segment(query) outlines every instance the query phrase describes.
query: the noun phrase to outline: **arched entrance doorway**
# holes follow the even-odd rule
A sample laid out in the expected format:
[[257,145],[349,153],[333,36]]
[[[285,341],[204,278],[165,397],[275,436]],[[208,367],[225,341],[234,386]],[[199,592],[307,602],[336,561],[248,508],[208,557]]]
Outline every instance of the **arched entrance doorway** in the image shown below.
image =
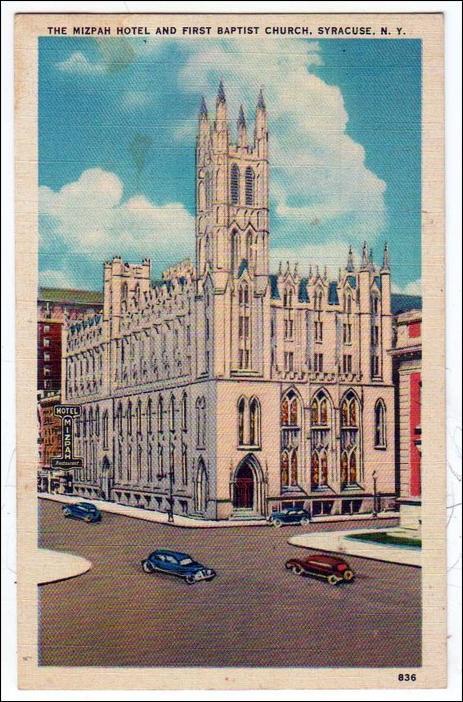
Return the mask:
[[238,508],[243,508],[252,509],[254,505],[254,477],[252,469],[248,464],[244,464],[237,470],[235,481],[235,485],[234,506]]
[[264,514],[265,510],[264,506],[265,500],[264,492],[265,488],[262,470],[258,461],[251,453],[241,461],[234,474],[232,481],[232,502],[234,510],[242,510],[251,511],[257,514]]

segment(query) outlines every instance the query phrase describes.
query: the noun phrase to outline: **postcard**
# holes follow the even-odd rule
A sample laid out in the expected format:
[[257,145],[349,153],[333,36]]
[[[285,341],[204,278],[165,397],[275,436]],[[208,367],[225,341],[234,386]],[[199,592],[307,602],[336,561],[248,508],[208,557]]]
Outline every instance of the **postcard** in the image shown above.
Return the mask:
[[446,685],[446,653],[443,74],[443,16],[433,13],[392,15],[17,14],[15,38],[16,148],[18,596],[19,674],[22,689],[335,688],[434,688]]

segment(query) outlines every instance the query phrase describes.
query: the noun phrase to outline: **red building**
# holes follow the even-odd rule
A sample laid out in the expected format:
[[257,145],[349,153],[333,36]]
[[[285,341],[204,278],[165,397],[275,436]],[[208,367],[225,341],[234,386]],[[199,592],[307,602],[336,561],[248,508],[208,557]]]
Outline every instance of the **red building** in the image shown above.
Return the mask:
[[77,320],[94,315],[102,309],[103,303],[102,292],[70,289],[39,288],[37,318],[38,323],[37,338],[38,343],[37,354],[38,424],[38,490],[44,492],[67,492],[69,476],[61,471],[51,470],[51,458],[59,456],[61,451],[61,420],[54,416],[54,407],[61,402],[61,338],[62,326],[66,317]]
[[417,528],[421,525],[421,362],[421,327],[422,319],[421,310],[414,309],[397,314],[395,318],[396,339],[394,348],[391,353],[393,357],[394,381],[396,388],[396,456],[398,491],[402,525]]
[[80,319],[87,316],[92,316],[101,310],[103,305],[103,297],[102,292],[70,289],[46,288],[40,288],[38,298],[38,371],[37,386],[39,397],[43,397],[50,393],[59,393],[61,388],[61,331],[65,315],[72,319]]

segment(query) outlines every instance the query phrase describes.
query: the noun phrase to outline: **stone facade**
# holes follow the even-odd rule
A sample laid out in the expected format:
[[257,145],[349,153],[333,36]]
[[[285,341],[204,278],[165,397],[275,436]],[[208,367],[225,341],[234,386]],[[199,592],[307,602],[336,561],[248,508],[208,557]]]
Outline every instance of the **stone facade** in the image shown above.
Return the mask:
[[421,362],[421,329],[422,317],[421,310],[412,310],[397,315],[395,319],[395,329],[396,335],[394,347],[392,352],[394,381],[396,388],[396,416],[398,420],[396,430],[396,454],[397,476],[401,523],[404,527],[419,528],[421,524]]
[[205,103],[201,105],[196,152],[196,262],[184,261],[164,273],[162,280],[152,283],[150,259],[136,265],[123,262],[119,256],[104,264],[104,305],[101,315],[67,324],[63,332],[63,402],[82,404],[82,416],[76,428],[76,450],[84,459],[84,469],[74,474],[74,493],[87,497],[101,496],[122,503],[215,519],[261,516],[284,504],[306,505],[315,514],[364,512],[373,509],[373,472],[383,508],[394,498],[394,397],[391,360],[392,332],[390,266],[386,247],[381,268],[375,265],[365,243],[358,268],[349,250],[346,266],[334,280],[318,267],[301,272],[286,265],[273,275],[269,270],[269,163],[267,113],[262,94],[258,98],[253,137],[249,137],[243,112],[238,116],[237,143],[231,142],[225,94],[220,85],[214,120],[209,117]]

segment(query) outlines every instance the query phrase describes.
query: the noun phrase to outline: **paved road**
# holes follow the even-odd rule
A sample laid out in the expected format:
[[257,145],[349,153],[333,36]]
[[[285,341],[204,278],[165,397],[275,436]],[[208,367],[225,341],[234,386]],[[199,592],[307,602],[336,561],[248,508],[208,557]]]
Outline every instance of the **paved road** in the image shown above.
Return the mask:
[[[193,530],[142,521],[106,513],[99,525],[63,519],[60,504],[40,500],[40,546],[75,553],[91,560],[94,568],[77,578],[40,587],[40,636],[42,665],[83,666],[374,666],[407,667],[420,665],[420,569],[356,558],[348,558],[358,577],[350,584],[333,588],[324,581],[295,576],[284,569],[285,559],[302,551],[288,544],[287,539],[302,528],[289,527],[278,530],[267,527]],[[217,579],[189,586],[179,579],[163,575],[146,575],[141,571],[140,560],[157,547],[169,547],[190,553],[195,558],[218,571]],[[339,523],[316,525],[320,529],[339,529]],[[371,522],[356,522],[359,528],[371,527]]]

